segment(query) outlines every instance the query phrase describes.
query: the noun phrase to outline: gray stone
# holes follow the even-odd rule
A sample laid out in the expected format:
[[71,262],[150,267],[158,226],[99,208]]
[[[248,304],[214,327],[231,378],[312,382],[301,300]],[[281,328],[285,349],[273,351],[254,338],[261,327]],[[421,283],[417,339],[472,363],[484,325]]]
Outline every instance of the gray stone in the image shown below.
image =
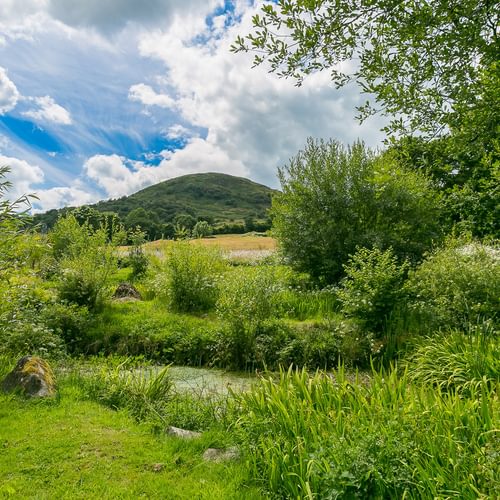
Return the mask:
[[214,462],[221,462],[234,460],[238,460],[241,455],[239,449],[236,447],[232,447],[225,449],[209,448],[204,452],[203,457],[204,460]]
[[192,431],[179,428],[173,426],[169,426],[166,430],[166,433],[172,436],[184,439],[192,439],[197,438],[201,436],[201,432]]
[[54,375],[50,367],[47,362],[40,358],[35,356],[25,356],[19,360],[13,370],[6,376],[1,385],[2,390],[7,393],[14,392],[20,392],[29,397],[47,397],[55,395],[56,391],[56,387]]
[[142,300],[141,294],[139,292],[133,285],[129,283],[124,282],[119,284],[113,295],[113,299],[129,299]]

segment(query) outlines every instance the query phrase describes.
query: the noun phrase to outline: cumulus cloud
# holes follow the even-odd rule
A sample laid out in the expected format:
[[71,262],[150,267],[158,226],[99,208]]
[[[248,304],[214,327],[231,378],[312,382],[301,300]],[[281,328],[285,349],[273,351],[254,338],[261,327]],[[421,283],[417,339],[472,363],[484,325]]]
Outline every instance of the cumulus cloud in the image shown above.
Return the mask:
[[12,110],[16,105],[19,99],[20,95],[15,85],[8,77],[6,71],[3,67],[0,67],[0,115],[4,114]]
[[38,107],[38,109],[25,112],[22,114],[28,117],[41,122],[46,121],[66,125],[70,125],[72,121],[70,114],[66,109],[55,102],[50,96],[47,95],[42,97],[32,97],[28,100],[34,101]]
[[117,155],[96,155],[88,159],[84,165],[84,171],[87,177],[103,189],[108,197],[115,198],[130,194],[151,185],[167,179],[190,173],[215,172],[230,173],[234,175],[245,176],[249,173],[241,161],[229,157],[226,152],[213,143],[199,138],[193,138],[185,148],[173,152],[169,151],[162,151],[163,160],[156,166],[147,165],[141,162],[133,161]]
[[148,26],[165,24],[180,12],[184,13],[188,12],[205,11],[209,12],[216,7],[224,4],[223,0],[185,0],[181,2],[175,0],[117,0],[48,0],[48,10],[51,15],[68,25],[92,27],[104,33],[114,32],[132,23]]
[[7,199],[14,200],[26,194],[29,194],[35,192],[35,185],[42,183],[44,179],[44,174],[41,168],[36,165],[32,165],[26,161],[13,157],[0,155],[0,166],[6,166],[10,167],[10,171],[7,175],[7,180],[12,183],[12,187],[6,192]]
[[[308,136],[336,138],[348,144],[361,136],[370,145],[377,145],[381,136],[373,123],[365,123],[361,128],[354,118],[356,105],[361,103],[358,89],[353,86],[338,91],[334,89],[327,73],[311,75],[299,89],[290,82],[268,74],[265,67],[252,68],[251,54],[231,54],[230,46],[238,34],[249,32],[252,26],[251,17],[258,12],[258,6],[250,7],[243,2],[238,5],[243,16],[237,23],[230,13],[216,17],[211,27],[205,26],[202,38],[194,38],[181,22],[164,32],[149,33],[142,36],[139,47],[142,56],[162,60],[166,68],[165,83],[176,94],[176,107],[185,122],[208,131],[206,140],[213,149],[223,151],[228,161],[219,168],[229,172],[232,160],[237,159],[255,180],[276,185],[276,167],[284,164],[303,146]],[[183,156],[194,149],[187,148]],[[222,25],[228,27],[221,33]]]
[[38,200],[33,201],[34,212],[44,212],[48,210],[69,206],[75,207],[96,202],[100,197],[94,193],[73,186],[71,187],[56,187],[37,191]]
[[130,100],[140,102],[147,106],[157,106],[165,108],[171,108],[175,106],[175,101],[169,96],[165,94],[161,94],[157,93],[148,85],[141,83],[140,84],[136,84],[130,87],[128,97]]

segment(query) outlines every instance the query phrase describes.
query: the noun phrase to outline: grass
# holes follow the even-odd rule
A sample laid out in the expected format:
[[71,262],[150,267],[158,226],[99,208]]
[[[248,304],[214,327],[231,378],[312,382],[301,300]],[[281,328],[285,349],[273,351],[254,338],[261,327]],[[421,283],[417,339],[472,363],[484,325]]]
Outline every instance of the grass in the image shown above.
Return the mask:
[[[275,250],[277,243],[274,238],[266,236],[259,236],[252,233],[242,235],[217,235],[209,238],[205,238],[190,240],[191,244],[199,244],[211,247],[215,246],[224,251],[263,250]],[[158,240],[145,245],[146,250],[163,250],[173,244],[174,242],[170,240]]]
[[187,442],[163,435],[153,435],[147,425],[137,425],[127,413],[114,411],[91,401],[82,400],[81,390],[67,383],[62,383],[58,399],[46,401],[33,401],[0,395],[0,442],[3,450],[0,456],[0,498],[74,499],[107,498],[231,499],[255,499],[262,498],[257,489],[248,485],[248,475],[244,465],[239,462],[220,464],[204,462],[202,455],[206,448],[217,444],[217,437],[208,433],[199,439]]
[[353,498],[412,498],[416,499],[451,498],[463,499],[498,498],[500,494],[500,442],[499,438],[500,412],[497,388],[488,388],[486,384],[471,389],[469,399],[454,393],[441,393],[432,387],[412,384],[406,374],[399,376],[396,370],[374,374],[370,381],[364,384],[348,380],[341,369],[333,375],[318,373],[311,377],[304,370],[281,372],[279,379],[265,379],[251,392],[240,395],[241,414],[236,428],[251,457],[250,465],[263,486],[273,495],[280,498]]

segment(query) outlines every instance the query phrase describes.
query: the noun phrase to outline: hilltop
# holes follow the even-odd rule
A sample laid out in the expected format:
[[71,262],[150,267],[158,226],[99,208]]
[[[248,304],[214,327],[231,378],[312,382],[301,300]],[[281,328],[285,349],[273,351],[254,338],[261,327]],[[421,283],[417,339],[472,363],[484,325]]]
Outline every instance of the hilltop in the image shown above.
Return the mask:
[[[263,224],[267,217],[267,211],[270,207],[273,190],[266,186],[254,182],[248,179],[219,173],[202,173],[187,175],[164,181],[148,187],[129,196],[99,202],[89,206],[101,212],[114,212],[125,222],[131,213],[144,217],[143,209],[149,218],[160,224],[173,223],[177,217],[188,215],[197,220],[206,220],[219,227],[238,224],[242,226],[244,221],[254,220],[256,224]],[[35,221],[47,227],[51,227],[59,215],[72,209],[68,207],[61,209],[35,215]],[[142,209],[140,215],[137,209]]]

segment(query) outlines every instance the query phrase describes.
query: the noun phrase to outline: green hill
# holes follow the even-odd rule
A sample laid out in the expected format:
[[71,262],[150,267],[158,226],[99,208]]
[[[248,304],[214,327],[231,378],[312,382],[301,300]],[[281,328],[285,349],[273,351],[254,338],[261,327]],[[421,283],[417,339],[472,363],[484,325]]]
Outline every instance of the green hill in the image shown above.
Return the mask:
[[[219,232],[230,232],[230,226],[242,226],[243,222],[253,220],[256,225],[265,225],[268,218],[267,211],[271,203],[272,189],[244,178],[218,173],[203,173],[182,176],[153,185],[131,195],[99,202],[89,206],[101,212],[112,212],[117,214],[126,225],[132,226],[135,218],[142,219],[147,218],[158,225],[173,224],[183,216],[190,216],[196,220],[207,220],[217,228],[225,228]],[[58,209],[35,215],[35,222],[49,228],[54,224],[60,214],[66,212],[72,208]]]

